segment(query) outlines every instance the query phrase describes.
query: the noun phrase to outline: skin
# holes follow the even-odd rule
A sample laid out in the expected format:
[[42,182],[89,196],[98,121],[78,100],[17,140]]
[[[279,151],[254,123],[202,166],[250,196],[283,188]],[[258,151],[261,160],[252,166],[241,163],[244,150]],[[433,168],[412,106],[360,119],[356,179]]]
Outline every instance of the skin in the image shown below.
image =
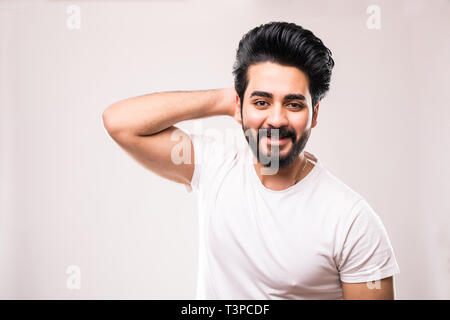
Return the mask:
[[[235,94],[235,110],[233,116],[243,127],[244,133],[248,131],[250,135],[246,137],[249,142],[255,142],[262,154],[268,158],[271,154],[271,147],[264,138],[258,140],[258,134],[261,129],[278,128],[281,134],[287,132],[296,139],[291,139],[284,145],[279,147],[279,159],[294,155],[295,160],[287,166],[278,169],[276,174],[269,175],[261,173],[261,169],[268,166],[260,163],[257,158],[254,151],[254,167],[263,185],[271,190],[284,190],[296,182],[295,178],[304,165],[304,150],[295,150],[295,146],[302,138],[306,144],[312,128],[316,127],[319,105],[312,106],[312,102],[307,74],[294,67],[284,66],[270,62],[265,62],[250,66],[248,70],[249,83],[244,94],[242,113],[240,108],[241,102],[239,96]],[[378,284],[374,282],[352,283],[341,282],[344,300],[365,299],[384,300],[394,299],[393,276],[380,280]],[[315,165],[309,160],[304,170],[297,180],[300,180],[308,174]],[[257,96],[251,97],[253,91],[262,91],[272,94],[273,98]],[[301,94],[305,99],[284,100],[285,96],[292,93]],[[315,111],[313,116],[313,106]]]
[[353,283],[349,283],[341,282],[344,300],[394,300],[394,283],[393,276],[387,278],[381,279],[378,283],[374,281],[372,282]]
[[[279,154],[280,160],[293,152],[294,144],[298,142],[303,138],[307,141],[310,132],[317,124],[317,118],[319,107],[319,102],[315,107],[315,113],[313,117],[311,96],[309,90],[309,82],[305,73],[294,67],[283,66],[269,62],[249,66],[248,73],[249,82],[244,97],[242,115],[240,109],[241,100],[236,93],[236,100],[234,117],[242,126],[244,131],[250,130],[250,140],[257,141],[258,133],[263,133],[262,129],[276,128],[280,130],[280,134],[285,131],[296,137],[295,140],[289,139],[288,143],[279,147]],[[271,190],[283,190],[295,183],[295,178],[306,162],[302,151],[291,164],[278,170],[277,174],[262,174],[261,169],[265,167],[254,155],[254,167],[263,185]],[[268,158],[271,154],[271,146],[267,144],[266,139],[260,139],[258,144],[260,152]],[[309,160],[304,170],[297,180],[300,180],[308,174],[315,165]],[[296,99],[284,101],[284,96],[292,93],[304,96],[305,100]],[[272,94],[273,98],[257,96],[250,97],[254,91],[264,91]]]

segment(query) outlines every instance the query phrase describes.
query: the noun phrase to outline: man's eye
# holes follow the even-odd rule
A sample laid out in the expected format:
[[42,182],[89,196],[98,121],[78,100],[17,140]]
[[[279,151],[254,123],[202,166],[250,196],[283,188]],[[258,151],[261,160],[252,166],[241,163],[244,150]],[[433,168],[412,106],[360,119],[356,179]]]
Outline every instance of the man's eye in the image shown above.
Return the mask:
[[290,105],[294,106],[296,108],[302,108],[305,106],[302,104],[294,103],[290,103]]
[[263,101],[258,101],[254,103],[256,104],[254,105],[261,106],[265,106],[263,105],[258,103],[263,103],[264,104],[267,102]]

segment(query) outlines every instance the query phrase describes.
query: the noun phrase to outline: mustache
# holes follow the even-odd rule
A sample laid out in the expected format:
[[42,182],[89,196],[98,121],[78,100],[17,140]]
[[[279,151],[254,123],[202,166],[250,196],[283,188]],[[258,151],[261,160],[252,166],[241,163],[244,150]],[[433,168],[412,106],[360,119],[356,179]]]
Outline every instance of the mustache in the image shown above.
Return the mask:
[[266,137],[271,137],[272,135],[276,136],[277,132],[278,134],[279,139],[288,138],[293,138],[295,137],[295,133],[291,131],[286,128],[263,128],[259,130],[259,135],[261,135],[261,137],[268,136]]

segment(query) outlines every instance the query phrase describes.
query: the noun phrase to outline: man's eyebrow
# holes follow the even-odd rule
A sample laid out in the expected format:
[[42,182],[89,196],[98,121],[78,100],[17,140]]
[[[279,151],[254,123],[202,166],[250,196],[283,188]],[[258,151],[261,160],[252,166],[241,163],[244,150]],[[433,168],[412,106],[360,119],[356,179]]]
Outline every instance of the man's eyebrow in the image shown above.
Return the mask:
[[284,100],[299,100],[306,101],[306,97],[304,95],[300,94],[287,94],[284,98]]
[[[292,93],[284,96],[284,101],[291,100],[299,100],[306,101],[306,97],[304,95],[296,93]],[[264,97],[268,98],[273,99],[273,94],[263,91],[253,91],[250,96],[250,98],[254,97],[255,96]]]
[[271,93],[263,91],[253,91],[250,96],[251,99],[254,96],[258,96],[262,97],[271,98],[272,100],[273,96]]

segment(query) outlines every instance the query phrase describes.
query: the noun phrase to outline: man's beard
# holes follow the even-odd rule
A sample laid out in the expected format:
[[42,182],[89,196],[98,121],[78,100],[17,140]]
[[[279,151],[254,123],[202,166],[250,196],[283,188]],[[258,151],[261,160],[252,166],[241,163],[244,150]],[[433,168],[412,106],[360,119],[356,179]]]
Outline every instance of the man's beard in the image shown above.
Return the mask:
[[[293,163],[304,149],[311,133],[311,128],[303,133],[297,142],[297,137],[296,132],[288,130],[284,127],[280,128],[268,128],[259,130],[259,134],[255,135],[253,133],[254,130],[244,128],[242,123],[242,127],[246,139],[250,146],[250,148],[257,159],[264,167],[277,167],[278,170],[286,167]],[[287,136],[293,142],[289,152],[286,155],[280,156],[279,152],[280,146],[268,144],[266,148],[270,153],[270,155],[265,154],[260,149],[260,142],[263,137],[267,137],[270,133],[273,140],[280,138],[280,139]]]

